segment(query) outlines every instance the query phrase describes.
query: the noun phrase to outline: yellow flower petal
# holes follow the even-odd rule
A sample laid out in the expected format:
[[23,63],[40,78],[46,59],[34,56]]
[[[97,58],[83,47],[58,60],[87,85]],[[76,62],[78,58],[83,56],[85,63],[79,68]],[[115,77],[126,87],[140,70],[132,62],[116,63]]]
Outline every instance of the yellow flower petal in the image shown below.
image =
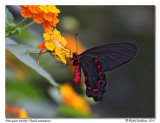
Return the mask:
[[28,116],[26,111],[23,109],[21,109],[20,112],[20,116],[18,117],[23,118],[29,118],[29,116]]
[[49,5],[48,8],[49,11],[53,13],[60,13],[60,10],[55,7],[57,6],[53,5]]
[[40,10],[41,10],[46,13],[48,12],[48,8],[47,5],[41,5],[39,6]]
[[64,59],[61,61],[65,64],[66,64],[66,60]]
[[56,48],[55,50],[55,54],[59,56],[63,55],[62,54],[62,50],[60,48]]
[[67,43],[67,42],[64,37],[61,37],[61,43],[64,47]]
[[61,61],[65,64],[66,64],[66,60],[64,55],[61,55],[59,56]]
[[44,33],[43,36],[45,40],[50,40],[50,36],[51,37],[49,33]]
[[46,42],[45,45],[47,49],[48,50],[52,51],[56,48],[55,47],[54,43],[50,42]]
[[67,49],[66,50],[66,57],[72,58],[73,57],[73,53]]
[[60,34],[60,32],[56,29],[53,30],[54,35],[59,36]]

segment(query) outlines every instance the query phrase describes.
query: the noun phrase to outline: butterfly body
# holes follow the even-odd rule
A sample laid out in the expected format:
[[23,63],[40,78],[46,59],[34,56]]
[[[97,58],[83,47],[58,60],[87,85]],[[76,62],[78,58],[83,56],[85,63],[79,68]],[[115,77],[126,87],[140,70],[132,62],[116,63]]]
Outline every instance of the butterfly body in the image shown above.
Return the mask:
[[138,49],[136,45],[131,43],[110,43],[112,44],[108,44],[100,46],[95,47],[87,50],[81,54],[79,56],[75,51],[73,54],[73,58],[70,60],[74,60],[73,62],[73,66],[76,66],[74,76],[74,80],[75,84],[78,84],[80,80],[81,76],[81,68],[82,68],[85,78],[86,90],[86,94],[88,97],[92,97],[96,102],[98,101],[102,101],[103,99],[103,94],[107,92],[106,87],[107,83],[106,78],[106,76],[104,72],[107,71],[111,70],[129,61],[135,57],[137,53]]
[[70,60],[75,60],[73,62],[73,66],[77,66],[75,68],[74,76],[74,80],[75,84],[78,84],[80,82],[81,76],[81,66],[79,56],[76,52],[73,52],[73,58]]

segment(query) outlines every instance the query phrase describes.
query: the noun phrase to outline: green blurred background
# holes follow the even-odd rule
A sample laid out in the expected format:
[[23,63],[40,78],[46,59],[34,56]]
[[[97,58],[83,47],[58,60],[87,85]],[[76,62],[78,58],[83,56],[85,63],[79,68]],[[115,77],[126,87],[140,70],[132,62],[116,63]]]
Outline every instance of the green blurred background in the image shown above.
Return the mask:
[[[57,6],[61,11],[58,17],[60,22],[57,25],[57,29],[63,34],[70,34],[74,36],[78,31],[78,38],[82,44],[86,49],[101,45],[108,43],[125,41],[132,42],[138,45],[139,51],[135,59],[123,66],[111,71],[107,72],[106,73],[108,83],[107,87],[108,93],[104,95],[103,102],[99,102],[91,105],[91,109],[95,117],[112,118],[140,117],[147,118],[155,117],[155,6]],[[6,51],[6,104],[10,106],[15,104],[26,109],[27,113],[32,117],[42,118],[65,117],[70,117],[58,112],[56,101],[52,98],[53,88],[47,81],[34,71],[22,63],[8,51]],[[40,59],[40,66],[41,66],[52,75],[56,82],[63,83],[70,82],[79,94],[83,93],[82,92],[81,86],[75,86],[73,80],[73,75],[70,69],[62,64],[58,64],[50,54],[43,54]],[[39,42],[39,44],[43,42],[43,29],[42,25],[34,24],[20,35],[19,37],[11,37],[20,43],[24,43],[36,47]],[[6,6],[12,13],[17,23],[23,19],[20,13],[20,6]],[[38,55],[31,55],[37,59]]]

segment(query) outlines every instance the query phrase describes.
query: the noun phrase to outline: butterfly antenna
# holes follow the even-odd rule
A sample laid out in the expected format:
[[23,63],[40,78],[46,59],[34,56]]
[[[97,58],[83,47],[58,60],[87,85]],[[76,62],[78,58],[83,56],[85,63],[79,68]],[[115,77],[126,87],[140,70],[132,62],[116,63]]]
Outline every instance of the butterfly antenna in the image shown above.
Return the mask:
[[76,38],[78,34],[79,33],[76,33],[75,37],[76,45],[76,49],[77,47],[76,53],[78,50],[77,42]]

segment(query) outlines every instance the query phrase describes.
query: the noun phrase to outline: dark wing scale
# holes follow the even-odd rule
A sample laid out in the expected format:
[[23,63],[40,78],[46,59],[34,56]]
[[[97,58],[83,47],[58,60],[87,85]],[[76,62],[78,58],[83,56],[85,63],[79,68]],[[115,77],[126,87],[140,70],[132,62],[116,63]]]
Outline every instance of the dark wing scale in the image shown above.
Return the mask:
[[[106,93],[106,85],[107,83],[106,78],[104,73],[103,71],[100,76],[99,74],[102,70],[102,69],[100,66],[98,69],[98,65],[101,63],[99,61],[95,62],[95,58],[91,57],[84,57],[80,59],[80,61],[82,68],[83,71],[86,79],[85,78],[86,90],[86,95],[89,97],[94,97],[92,98],[96,101],[102,101],[103,99],[103,94]],[[99,81],[100,83],[97,82]]]
[[112,44],[108,44],[100,46],[95,47],[88,50],[87,50],[81,54],[80,53],[80,57],[90,57],[97,58],[102,65],[102,70],[104,71],[108,71],[113,69],[129,61],[135,57],[137,53],[138,49],[138,48],[135,44],[131,43],[110,43]]

